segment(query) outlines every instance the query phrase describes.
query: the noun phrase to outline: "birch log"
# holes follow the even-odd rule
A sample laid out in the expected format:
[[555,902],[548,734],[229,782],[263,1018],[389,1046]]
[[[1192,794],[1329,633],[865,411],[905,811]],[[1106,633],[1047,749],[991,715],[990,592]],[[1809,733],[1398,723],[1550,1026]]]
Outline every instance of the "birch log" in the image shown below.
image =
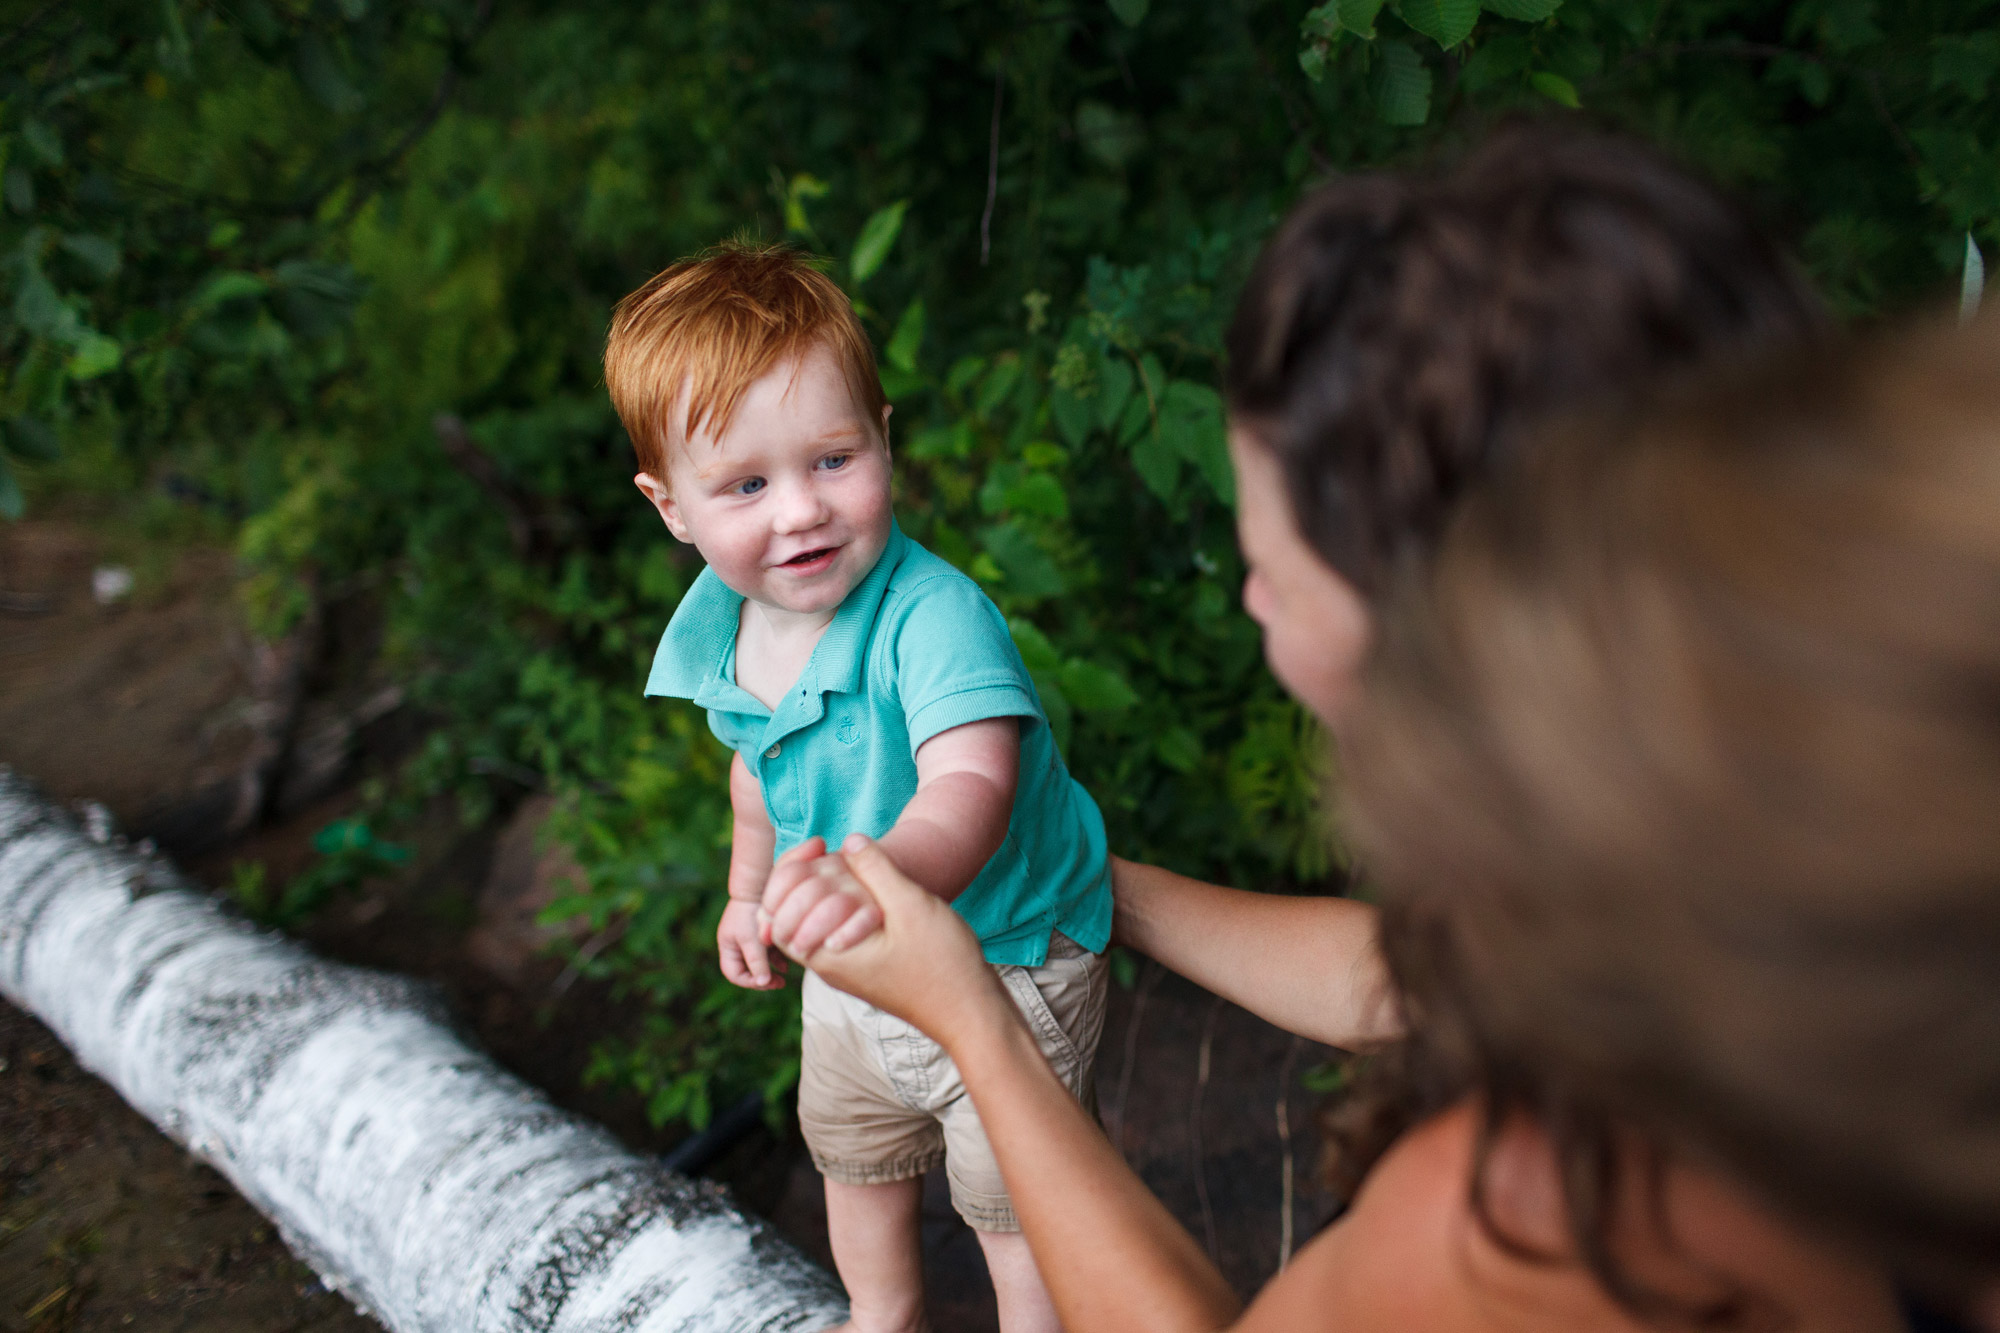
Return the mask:
[[0,767],[0,992],[45,1021],[91,1069],[170,1135],[228,1177],[329,1284],[398,1333],[635,1333],[821,1330],[846,1317],[832,1280],[713,1186],[674,1175],[626,1151],[606,1132],[562,1111],[454,1036],[434,996],[411,980],[328,963],[290,941],[237,919],[158,859],[123,848],[102,828],[85,829]]

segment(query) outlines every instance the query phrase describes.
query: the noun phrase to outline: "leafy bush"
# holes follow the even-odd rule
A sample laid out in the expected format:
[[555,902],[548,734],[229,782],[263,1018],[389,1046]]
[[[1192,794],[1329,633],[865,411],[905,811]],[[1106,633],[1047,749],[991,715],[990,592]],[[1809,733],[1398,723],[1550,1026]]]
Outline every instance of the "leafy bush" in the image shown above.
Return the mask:
[[727,988],[711,957],[727,844],[724,755],[691,709],[638,696],[653,642],[696,569],[629,489],[630,453],[602,394],[597,356],[610,303],[668,261],[741,231],[825,251],[878,339],[895,412],[898,511],[912,534],[980,579],[1008,615],[1076,773],[1101,801],[1118,851],[1235,882],[1315,881],[1330,868],[1310,728],[1267,677],[1241,606],[1217,381],[1220,326],[1248,257],[1288,202],[1325,172],[1417,159],[1516,109],[1586,113],[1661,138],[1750,198],[1844,311],[1869,314],[1943,289],[1975,243],[2000,241],[1999,26],[1988,3],[1849,0],[1369,0],[914,6],[877,0],[636,6],[339,0],[106,0],[87,24],[35,3],[4,6],[0,55],[0,513],[35,504],[200,511],[237,541],[256,626],[277,635],[319,599],[381,606],[386,664],[442,723],[385,798],[287,899],[246,875],[239,889],[272,912],[310,904],[417,799],[454,792],[473,822],[533,784],[563,797],[555,831],[574,848],[589,886],[557,908],[591,927],[575,966],[617,981],[645,1016],[631,1039],[600,1051],[598,1072],[633,1086],[656,1119],[702,1120],[716,1096],[785,1086],[794,1068],[792,1001]]

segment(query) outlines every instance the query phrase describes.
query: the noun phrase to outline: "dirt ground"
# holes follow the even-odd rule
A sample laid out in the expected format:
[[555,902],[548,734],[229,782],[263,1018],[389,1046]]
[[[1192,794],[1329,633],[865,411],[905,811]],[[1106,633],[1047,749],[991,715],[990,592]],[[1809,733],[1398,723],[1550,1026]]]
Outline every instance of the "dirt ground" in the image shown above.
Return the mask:
[[[306,863],[311,836],[345,809],[350,797],[337,790],[226,846],[201,848],[199,834],[250,744],[256,707],[247,639],[233,606],[227,555],[197,550],[154,562],[127,600],[101,607],[90,591],[103,546],[79,526],[32,522],[0,530],[0,757],[62,800],[98,799],[133,836],[193,839],[184,867],[219,886],[239,861],[262,861],[278,876]],[[192,1160],[86,1072],[35,1019],[0,1001],[0,1332],[110,1329],[341,1332],[378,1327],[325,1291],[221,1177]],[[1332,1207],[1314,1183],[1319,1148],[1305,1073],[1331,1057],[1147,964],[1134,989],[1115,991],[1099,1058],[1099,1101],[1106,1128],[1144,1178],[1247,1294],[1277,1270],[1282,1246],[1310,1238]],[[606,1124],[637,1152],[666,1152],[679,1134],[650,1128],[631,1095],[581,1084],[591,1039],[632,1017],[589,983],[562,986],[554,959],[516,956],[499,967],[480,916],[519,853],[498,829],[441,832],[422,881],[334,903],[302,932],[323,955],[436,980],[464,1024],[499,1060],[568,1108]],[[708,1170],[830,1268],[819,1184],[795,1137],[757,1127]],[[932,1316],[941,1333],[981,1333],[996,1326],[978,1247],[935,1180],[928,1182],[925,1230]]]

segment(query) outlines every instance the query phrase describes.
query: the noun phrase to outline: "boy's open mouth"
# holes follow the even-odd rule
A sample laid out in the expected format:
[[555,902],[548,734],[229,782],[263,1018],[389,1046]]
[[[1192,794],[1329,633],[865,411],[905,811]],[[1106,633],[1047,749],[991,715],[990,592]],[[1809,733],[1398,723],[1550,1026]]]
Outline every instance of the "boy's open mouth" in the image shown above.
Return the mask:
[[783,566],[803,566],[812,564],[824,558],[833,554],[836,548],[828,547],[804,552],[783,562]]

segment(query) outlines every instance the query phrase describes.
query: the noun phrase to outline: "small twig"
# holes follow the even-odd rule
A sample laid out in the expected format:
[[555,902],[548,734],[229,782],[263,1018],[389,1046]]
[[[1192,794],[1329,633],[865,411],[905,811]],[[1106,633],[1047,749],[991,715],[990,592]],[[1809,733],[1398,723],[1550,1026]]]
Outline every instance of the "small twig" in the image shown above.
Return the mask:
[[1205,1092],[1210,1079],[1214,1025],[1222,1004],[1221,997],[1216,997],[1209,1007],[1198,1052],[1197,1076],[1190,1112],[1190,1136],[1194,1181],[1201,1210],[1208,1255],[1219,1263],[1219,1250],[1213,1209],[1207,1185],[1201,1126]]
[[629,924],[629,920],[621,919],[595,934],[578,949],[576,954],[551,984],[549,994],[551,999],[559,998],[581,977],[583,969],[601,953],[621,939]]
[[989,139],[989,163],[986,199],[980,222],[980,261],[982,268],[988,264],[990,252],[990,226],[997,198],[1002,100],[1003,96],[1005,67],[1004,62],[996,65],[996,70]]
[[1304,1038],[1293,1036],[1281,1071],[1278,1098],[1276,1104],[1276,1123],[1281,1149],[1281,1210],[1278,1267],[1280,1272],[1287,1267],[1293,1251],[1294,1231],[1295,1172],[1289,1109],[1292,1081],[1298,1057],[1304,1045]]
[[1128,1019],[1117,1096],[1118,1123],[1114,1141],[1121,1158],[1125,1154],[1126,1132],[1129,1121],[1129,1096],[1141,1025],[1150,993],[1164,974],[1164,967],[1148,958],[1145,970],[1135,990],[1133,1009]]

